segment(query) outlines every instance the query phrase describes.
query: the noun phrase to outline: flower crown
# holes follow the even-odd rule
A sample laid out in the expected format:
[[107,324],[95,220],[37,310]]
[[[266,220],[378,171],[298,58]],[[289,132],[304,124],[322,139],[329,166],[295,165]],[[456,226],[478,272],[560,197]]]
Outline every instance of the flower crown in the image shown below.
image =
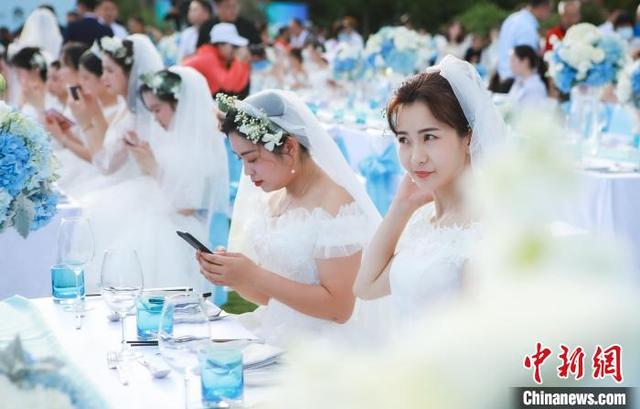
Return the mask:
[[163,96],[170,96],[177,100],[179,99],[181,80],[180,76],[167,70],[161,70],[161,71],[142,74],[139,79],[156,95]]
[[30,65],[33,69],[37,68],[39,70],[43,70],[47,68],[47,63],[43,55],[38,51],[36,51],[32,56],[30,60]]
[[122,60],[126,66],[131,66],[133,63],[133,47],[127,47],[124,42],[120,39],[116,37],[102,37],[99,42],[100,49],[104,52],[118,60]]
[[238,131],[244,135],[254,144],[262,142],[265,148],[272,152],[276,146],[282,145],[286,132],[272,121],[268,119],[267,115],[261,110],[238,100],[237,97],[233,97],[222,93],[216,94],[216,100],[218,107],[223,113],[234,115],[234,122],[238,127]]

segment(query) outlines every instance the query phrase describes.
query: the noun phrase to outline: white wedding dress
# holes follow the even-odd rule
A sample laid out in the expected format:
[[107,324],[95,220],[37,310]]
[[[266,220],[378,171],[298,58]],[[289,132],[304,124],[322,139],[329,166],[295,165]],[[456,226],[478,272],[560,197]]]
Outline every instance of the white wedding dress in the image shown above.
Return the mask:
[[[361,251],[369,240],[371,228],[370,220],[355,202],[342,206],[335,216],[320,208],[309,210],[302,208],[291,209],[276,217],[270,215],[266,205],[262,208],[266,211],[256,213],[245,225],[247,235],[254,238],[251,257],[257,264],[269,271],[296,282],[307,284],[320,284],[315,260],[349,256]],[[306,315],[274,299],[270,299],[267,306],[263,306],[254,312],[241,316],[243,321],[268,343],[276,345],[285,345],[298,336],[326,337],[333,338],[348,337],[347,331],[351,330],[350,323],[340,324]]]
[[181,90],[170,130],[150,126],[154,119],[146,115],[151,134],[141,134],[148,139],[157,167],[156,176],[152,177],[141,172],[136,161],[129,153],[118,134],[105,140],[105,156],[98,159],[105,168],[116,166],[115,174],[123,178],[119,182],[84,195],[79,201],[91,221],[96,243],[96,256],[87,270],[88,292],[96,288],[104,251],[113,248],[136,249],[142,267],[145,288],[188,286],[202,292],[210,290],[210,285],[200,273],[194,250],[176,235],[176,230],[187,231],[204,243],[208,243],[209,214],[226,210],[228,206],[228,172],[223,137],[218,130],[213,111],[213,103],[204,78],[192,68],[174,67],[169,69],[181,76]]
[[391,265],[389,275],[391,294],[391,302],[396,316],[401,323],[412,323],[424,316],[430,306],[456,296],[461,287],[464,267],[471,257],[474,248],[481,236],[481,228],[477,222],[467,226],[438,227],[431,224],[430,218],[434,211],[434,204],[428,204],[417,210],[409,220],[396,246],[396,252]]
[[[54,152],[60,165],[59,173],[60,177],[57,182],[62,191],[71,196],[81,196],[82,194],[108,185],[108,181],[98,168],[92,163],[78,157],[72,150],[60,147]],[[103,108],[103,114],[109,126],[107,134],[114,134],[114,129],[117,127],[116,118],[129,124],[128,111],[124,99],[119,97],[114,105]],[[75,125],[71,128],[83,144],[87,144],[86,137],[78,126]],[[72,120],[75,120],[69,108],[62,113]]]

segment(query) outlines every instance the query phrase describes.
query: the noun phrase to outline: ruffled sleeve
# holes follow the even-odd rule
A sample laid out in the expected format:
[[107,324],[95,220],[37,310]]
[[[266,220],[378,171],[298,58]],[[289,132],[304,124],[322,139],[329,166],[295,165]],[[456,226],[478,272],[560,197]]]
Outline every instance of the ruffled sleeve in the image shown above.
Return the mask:
[[370,239],[373,232],[374,224],[365,215],[355,202],[342,206],[335,218],[327,214],[318,221],[318,234],[314,252],[314,259],[324,259],[350,256],[362,250],[366,245]]

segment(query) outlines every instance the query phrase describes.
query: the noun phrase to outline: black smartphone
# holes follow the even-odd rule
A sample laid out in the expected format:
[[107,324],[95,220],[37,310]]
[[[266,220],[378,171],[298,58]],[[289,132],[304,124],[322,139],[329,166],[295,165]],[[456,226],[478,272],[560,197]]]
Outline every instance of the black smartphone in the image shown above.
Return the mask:
[[203,244],[189,233],[187,232],[176,231],[177,235],[179,236],[192,246],[195,249],[203,252],[206,253],[212,254],[212,252]]
[[71,94],[73,99],[77,101],[79,100],[79,91],[80,87],[79,85],[69,86],[69,90]]

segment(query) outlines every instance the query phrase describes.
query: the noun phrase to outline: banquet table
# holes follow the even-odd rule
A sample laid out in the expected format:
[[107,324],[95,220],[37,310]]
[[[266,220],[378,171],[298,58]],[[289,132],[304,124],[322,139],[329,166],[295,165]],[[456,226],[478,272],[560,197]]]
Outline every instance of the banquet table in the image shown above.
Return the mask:
[[[153,379],[145,367],[135,362],[130,362],[126,368],[130,385],[124,386],[120,384],[116,371],[107,367],[106,352],[118,350],[120,343],[120,323],[107,320],[108,309],[100,297],[87,297],[87,310],[82,329],[76,330],[74,326],[74,314],[61,305],[55,304],[50,297],[31,300],[44,318],[73,364],[81,371],[96,388],[106,402],[108,407],[120,409],[127,408],[184,408],[184,385],[182,376],[173,370],[165,379]],[[251,407],[264,402],[273,390],[273,385],[269,380],[270,370],[263,370],[258,380],[252,384],[250,378],[246,378],[245,395],[245,407]],[[243,327],[233,316],[211,323],[212,338],[231,339],[252,337],[252,333]],[[198,405],[200,393],[200,379],[194,376],[190,383],[189,394],[190,400]],[[133,347],[135,351],[152,358],[162,359],[155,354],[159,351],[157,347]],[[135,339],[135,317],[131,316],[126,319],[127,339]]]
[[560,209],[562,220],[575,226],[608,238],[615,239],[628,248],[631,254],[634,272],[640,281],[640,235],[640,172],[616,172],[608,170],[584,170],[578,172],[579,188],[578,193],[563,203]]
[[58,212],[47,225],[36,231],[31,232],[26,239],[22,238],[15,229],[11,228],[0,234],[0,299],[16,294],[31,298],[36,297],[42,297],[51,295],[51,266],[56,264],[57,252],[57,239],[58,231],[62,218],[80,216],[82,211],[78,205],[72,202],[58,205]]

